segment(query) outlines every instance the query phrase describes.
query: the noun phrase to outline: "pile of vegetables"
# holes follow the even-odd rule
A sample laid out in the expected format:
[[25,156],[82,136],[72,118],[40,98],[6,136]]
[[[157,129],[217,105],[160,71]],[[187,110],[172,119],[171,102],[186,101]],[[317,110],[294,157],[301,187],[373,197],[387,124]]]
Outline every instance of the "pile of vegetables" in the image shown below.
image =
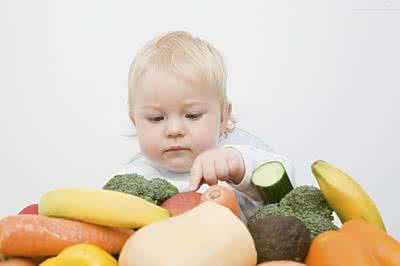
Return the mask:
[[[400,243],[388,234],[376,206],[357,182],[342,171],[323,161],[317,161],[312,166],[312,171],[318,182],[319,188],[308,185],[293,187],[282,164],[275,162],[264,164],[254,171],[252,181],[264,199],[264,204],[254,209],[246,224],[240,220],[241,212],[234,191],[227,185],[210,186],[204,193],[192,192],[179,192],[171,183],[159,178],[146,178],[136,174],[114,176],[100,189],[59,189],[47,192],[41,197],[40,202],[26,207],[17,215],[13,215],[0,219],[0,256],[0,266],[67,266],[72,265],[97,266],[187,266],[289,266],[390,265],[400,265]],[[343,225],[337,226],[332,222],[334,211],[339,217]]]

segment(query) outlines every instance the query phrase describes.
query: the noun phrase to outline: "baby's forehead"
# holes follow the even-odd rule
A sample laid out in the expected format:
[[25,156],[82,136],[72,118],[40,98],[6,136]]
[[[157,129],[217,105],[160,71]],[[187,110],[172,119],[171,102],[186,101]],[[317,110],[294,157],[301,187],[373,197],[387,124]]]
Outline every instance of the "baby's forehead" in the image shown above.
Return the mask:
[[188,69],[184,71],[181,69],[178,70],[171,67],[164,69],[149,69],[143,72],[141,79],[149,80],[166,79],[172,79],[178,82],[187,84],[193,86],[197,87],[201,87],[212,86],[210,79],[206,74],[199,70],[192,69]]
[[140,80],[136,89],[140,89],[144,91],[154,89],[162,89],[162,91],[175,90],[181,88],[185,90],[185,92],[191,91],[194,92],[202,92],[207,91],[212,93],[209,95],[214,97],[218,95],[218,91],[215,85],[202,75],[188,75],[184,73],[173,73],[165,71],[151,71],[144,73]]

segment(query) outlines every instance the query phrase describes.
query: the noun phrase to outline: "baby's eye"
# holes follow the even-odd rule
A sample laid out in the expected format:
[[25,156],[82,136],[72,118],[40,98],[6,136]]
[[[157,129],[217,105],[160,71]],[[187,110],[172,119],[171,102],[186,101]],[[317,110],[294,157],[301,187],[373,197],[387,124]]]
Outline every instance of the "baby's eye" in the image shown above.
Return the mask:
[[147,121],[154,122],[159,122],[163,120],[165,118],[162,116],[158,116],[154,117],[150,117],[146,118],[149,120]]
[[189,119],[194,120],[199,119],[202,115],[202,113],[197,113],[199,114],[186,114],[185,117]]

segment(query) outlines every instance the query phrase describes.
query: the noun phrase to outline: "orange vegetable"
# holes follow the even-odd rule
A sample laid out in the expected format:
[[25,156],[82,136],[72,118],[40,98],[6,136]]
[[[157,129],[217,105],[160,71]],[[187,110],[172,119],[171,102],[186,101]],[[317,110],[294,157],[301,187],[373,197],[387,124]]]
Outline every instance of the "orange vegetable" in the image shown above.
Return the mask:
[[90,224],[82,222],[49,217],[37,215],[17,215],[6,217],[0,220],[0,253],[7,255],[14,256],[34,257],[37,256],[55,256],[65,248],[72,245],[82,243],[88,243],[96,245],[111,253],[118,253],[133,231],[129,229],[120,229]]
[[191,192],[181,192],[176,194],[164,202],[162,203],[161,208],[162,207],[166,209],[170,212],[171,216],[175,216],[183,213],[195,207],[200,204],[201,195],[203,194],[196,192],[189,191]]
[[357,240],[353,239],[348,235],[342,232],[334,231],[325,231],[325,232],[317,236],[312,242],[305,261],[306,265],[311,266],[341,266],[345,265],[354,266],[359,265],[366,266],[375,265],[369,253],[361,247]]
[[0,266],[36,266],[37,264],[32,261],[32,260],[20,258],[12,258],[5,261],[0,261]]
[[345,233],[353,238],[358,240],[362,247],[369,253],[373,255],[380,265],[391,266],[396,266],[400,265],[400,242],[396,240],[377,226],[362,220],[350,220],[344,224],[340,230],[341,232]]
[[269,261],[271,262],[266,262],[256,265],[259,266],[306,266],[305,264],[292,261]]
[[400,243],[391,237],[385,232],[377,226],[362,220],[350,220],[344,224],[339,231],[327,231],[319,235],[313,240],[305,261],[307,265],[312,266],[322,265],[327,266],[358,265],[363,265],[367,266],[371,265],[378,266],[382,265],[389,266],[396,266],[400,265]]
[[231,189],[227,187],[220,185],[214,185],[210,187],[202,194],[201,198],[201,202],[210,201],[212,201],[223,206],[228,208],[238,217],[240,217],[240,208],[234,191]]

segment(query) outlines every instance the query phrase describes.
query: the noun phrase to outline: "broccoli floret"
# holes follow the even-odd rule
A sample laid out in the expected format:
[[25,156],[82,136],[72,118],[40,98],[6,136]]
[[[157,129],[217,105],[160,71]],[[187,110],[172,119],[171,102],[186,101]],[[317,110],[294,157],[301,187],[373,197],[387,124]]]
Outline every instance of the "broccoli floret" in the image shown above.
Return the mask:
[[322,232],[329,230],[338,230],[337,226],[332,223],[333,219],[333,211],[328,204],[318,188],[311,186],[298,186],[290,192],[278,203],[257,207],[254,211],[253,215],[249,218],[249,222],[270,216],[293,216],[301,220],[310,231],[312,239]]
[[316,237],[318,235],[326,231],[331,230],[338,230],[338,227],[334,224],[333,224],[331,220],[327,219],[326,218],[314,213],[309,213],[309,214],[302,216],[297,216],[306,226],[310,231],[312,239]]
[[163,179],[159,178],[155,178],[148,180],[141,175],[135,174],[129,174],[125,175],[117,175],[110,179],[103,187],[103,189],[117,191],[126,193],[140,197],[154,204],[160,205],[164,201],[177,193],[178,193],[178,189],[173,185],[167,181]]
[[156,202],[160,204],[177,193],[178,193],[178,189],[173,185],[166,180],[161,178],[155,178],[151,179],[149,184],[150,188],[148,188],[152,191],[157,192],[153,194],[153,198]]
[[256,220],[269,216],[283,216],[287,213],[285,213],[279,208],[279,204],[277,203],[272,203],[274,204],[270,204],[263,206],[256,207],[253,214],[250,218],[250,222],[252,220]]
[[332,216],[333,211],[332,209],[319,189],[313,186],[304,185],[297,187],[288,193],[280,202],[280,207],[287,207],[291,209],[295,214],[303,216],[308,216],[312,214],[317,214],[331,221],[335,218]]

